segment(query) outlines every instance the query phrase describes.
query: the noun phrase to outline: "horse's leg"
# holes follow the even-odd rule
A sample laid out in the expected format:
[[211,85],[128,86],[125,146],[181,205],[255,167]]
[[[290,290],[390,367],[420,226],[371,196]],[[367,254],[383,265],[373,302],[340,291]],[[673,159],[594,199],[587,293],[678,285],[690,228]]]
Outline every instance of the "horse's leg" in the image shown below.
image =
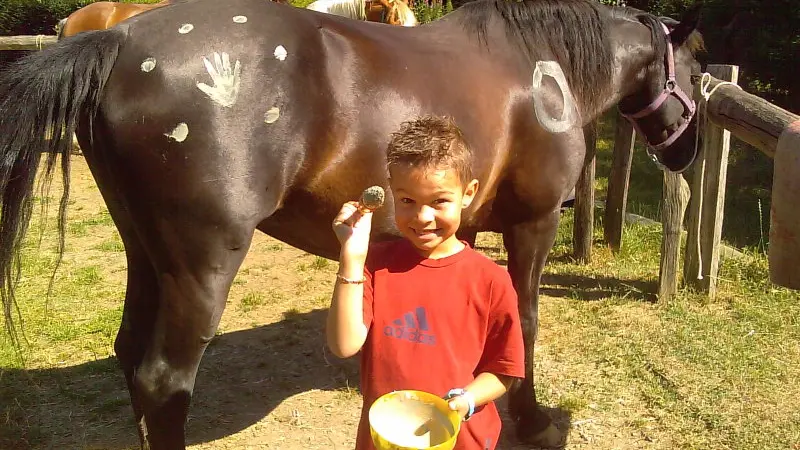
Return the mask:
[[504,245],[508,253],[508,270],[517,291],[519,300],[519,309],[524,338],[526,362],[525,379],[510,389],[508,401],[510,415],[516,422],[518,439],[545,448],[559,446],[563,440],[561,433],[555,428],[549,416],[538,408],[536,399],[534,377],[534,348],[538,332],[538,308],[540,280],[547,257],[554,243],[559,221],[560,211],[556,208],[552,212],[534,220],[510,226],[503,234]]
[[150,448],[147,439],[147,429],[144,419],[144,411],[141,399],[134,382],[136,371],[142,360],[147,346],[151,339],[153,328],[158,307],[158,280],[152,263],[134,227],[134,222],[120,195],[123,190],[119,184],[119,179],[110,172],[103,158],[97,158],[109,148],[104,134],[96,134],[92,146],[86,130],[78,130],[76,137],[87,150],[84,155],[124,244],[127,263],[127,281],[122,320],[114,344],[115,353],[125,377],[138,430],[141,448],[145,450]]
[[[166,450],[185,449],[185,424],[199,364],[206,347],[214,336],[225,305],[230,286],[247,252],[255,227],[236,223],[206,222],[199,220],[192,224],[192,218],[164,214],[172,219],[168,222],[160,221],[158,230],[151,229],[145,244],[153,258],[158,284],[158,305],[151,337],[140,365],[136,368],[133,383],[144,412],[149,443],[152,450]],[[184,209],[194,211],[189,204]],[[232,217],[232,213],[222,217]]]
[[468,229],[466,230],[461,230],[459,233],[459,238],[467,242],[474,249],[478,233],[477,229]]
[[144,411],[134,382],[136,371],[143,359],[146,347],[151,337],[158,305],[157,304],[159,291],[155,272],[141,245],[135,237],[126,238],[125,234],[121,232],[125,241],[127,260],[127,283],[122,322],[115,341],[115,351],[125,376],[138,429],[142,449],[150,449],[147,438],[147,429],[144,418]]

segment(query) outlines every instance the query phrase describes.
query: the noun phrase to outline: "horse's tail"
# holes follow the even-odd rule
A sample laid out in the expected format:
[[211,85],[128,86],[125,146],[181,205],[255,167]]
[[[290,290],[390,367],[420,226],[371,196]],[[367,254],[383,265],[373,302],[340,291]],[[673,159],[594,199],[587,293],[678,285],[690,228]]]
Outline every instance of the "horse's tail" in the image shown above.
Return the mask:
[[41,181],[44,201],[59,155],[64,187],[58,214],[59,242],[57,268],[64,250],[64,223],[69,190],[70,152],[73,134],[79,121],[90,130],[100,102],[104,86],[116,61],[119,49],[126,36],[126,27],[111,30],[86,32],[29,55],[9,65],[0,75],[0,299],[2,303],[6,327],[14,344],[19,343],[11,309],[18,315],[15,298],[15,286],[21,271],[19,253],[32,213],[34,183],[43,153],[46,159]]

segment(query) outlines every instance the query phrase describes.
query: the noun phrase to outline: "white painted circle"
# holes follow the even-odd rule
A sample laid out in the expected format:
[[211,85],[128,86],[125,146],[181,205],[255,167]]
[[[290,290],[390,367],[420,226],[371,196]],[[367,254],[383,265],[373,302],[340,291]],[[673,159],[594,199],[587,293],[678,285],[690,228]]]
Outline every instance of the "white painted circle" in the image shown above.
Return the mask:
[[280,115],[280,111],[278,107],[272,107],[272,108],[268,110],[265,114],[265,123],[270,124],[271,124],[277,121]]
[[179,28],[178,32],[181,34],[186,34],[192,31],[194,27],[192,24],[190,24],[186,23],[188,24],[184,24]]
[[238,15],[233,17],[233,22],[238,23],[244,23],[248,21],[247,17],[242,15]]
[[156,66],[156,61],[154,58],[150,57],[144,60],[141,65],[141,70],[144,72],[149,72],[153,70]]
[[165,136],[178,142],[183,142],[188,136],[189,132],[188,125],[182,122],[177,125],[173,131],[169,133],[165,133]]
[[274,54],[275,58],[282,61],[285,60],[288,54],[287,50],[281,45],[279,45],[274,49]]

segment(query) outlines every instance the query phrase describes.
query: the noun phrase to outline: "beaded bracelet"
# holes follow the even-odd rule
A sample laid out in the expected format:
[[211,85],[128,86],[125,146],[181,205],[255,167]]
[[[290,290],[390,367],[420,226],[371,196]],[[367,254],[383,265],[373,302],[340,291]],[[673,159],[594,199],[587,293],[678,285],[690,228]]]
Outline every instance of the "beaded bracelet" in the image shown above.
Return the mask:
[[339,281],[344,284],[362,284],[366,281],[365,280],[364,278],[358,279],[349,279],[337,273],[336,276],[338,281]]

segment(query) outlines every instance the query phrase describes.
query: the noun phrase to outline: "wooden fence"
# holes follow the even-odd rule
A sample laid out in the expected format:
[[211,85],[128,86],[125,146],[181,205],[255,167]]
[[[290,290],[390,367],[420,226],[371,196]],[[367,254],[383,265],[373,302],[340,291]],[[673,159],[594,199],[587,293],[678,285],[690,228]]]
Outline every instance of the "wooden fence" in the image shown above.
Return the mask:
[[[800,193],[800,117],[734,86],[738,78],[738,66],[708,65],[707,72],[711,75],[706,84],[697,83],[694,97],[698,103],[698,124],[701,128],[703,146],[692,171],[692,180],[686,180],[682,175],[665,172],[661,215],[663,231],[659,277],[659,298],[668,298],[677,291],[679,284],[680,243],[684,215],[688,205],[687,236],[683,268],[684,283],[710,295],[715,296],[719,261],[729,146],[731,134],[757,148],[771,158],[781,158],[782,163],[775,166],[770,234],[770,276],[774,283],[794,289],[800,289],[800,208],[788,206]],[[616,252],[621,248],[634,139],[634,131],[628,122],[620,118],[617,122],[613,156],[604,214],[604,240]],[[591,261],[591,241],[593,217],[594,150],[588,151],[583,175],[576,187],[574,249],[576,258],[582,261]],[[587,132],[587,144],[592,141],[594,133]],[[710,92],[711,96],[705,101],[702,95]]]
[[0,51],[5,50],[40,50],[50,45],[54,44],[57,40],[57,36],[39,35],[24,35],[20,36],[0,36]]

